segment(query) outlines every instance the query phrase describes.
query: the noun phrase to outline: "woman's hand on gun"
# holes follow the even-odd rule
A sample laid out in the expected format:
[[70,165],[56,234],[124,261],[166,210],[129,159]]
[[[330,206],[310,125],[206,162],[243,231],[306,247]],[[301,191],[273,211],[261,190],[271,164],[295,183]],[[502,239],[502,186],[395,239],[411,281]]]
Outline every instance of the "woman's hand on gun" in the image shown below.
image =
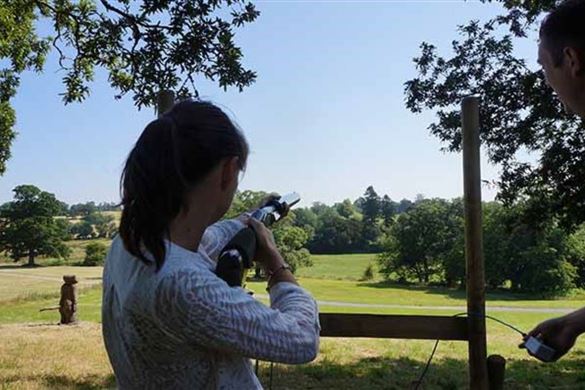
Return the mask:
[[256,261],[262,264],[266,271],[269,272],[280,267],[280,266],[284,265],[284,261],[278,250],[272,233],[264,224],[253,218],[249,218],[248,223],[256,233],[257,241]]
[[278,250],[272,233],[264,224],[251,217],[248,222],[249,226],[253,228],[256,234],[257,242],[256,256],[255,260],[261,264],[268,276],[268,289],[280,282],[287,282],[299,285],[289,267]]

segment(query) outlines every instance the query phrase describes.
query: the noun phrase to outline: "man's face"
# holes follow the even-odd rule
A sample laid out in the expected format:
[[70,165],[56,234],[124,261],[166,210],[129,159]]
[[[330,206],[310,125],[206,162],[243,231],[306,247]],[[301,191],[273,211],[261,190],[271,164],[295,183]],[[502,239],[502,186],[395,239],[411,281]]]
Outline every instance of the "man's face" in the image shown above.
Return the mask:
[[538,61],[543,69],[547,83],[556,93],[568,112],[578,114],[585,118],[585,77],[577,69],[583,65],[574,62],[579,60],[572,57],[567,53],[564,54],[562,64],[557,66],[554,61],[550,52],[542,41],[539,43]]

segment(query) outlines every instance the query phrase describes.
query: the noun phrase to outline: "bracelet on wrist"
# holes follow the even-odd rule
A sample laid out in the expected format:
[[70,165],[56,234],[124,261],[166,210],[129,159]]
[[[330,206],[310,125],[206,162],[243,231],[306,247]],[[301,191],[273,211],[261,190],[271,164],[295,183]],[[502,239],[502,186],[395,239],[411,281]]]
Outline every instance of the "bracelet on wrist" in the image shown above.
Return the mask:
[[286,263],[271,271],[267,271],[268,277],[267,286],[268,284],[267,291],[271,286],[272,288],[272,281],[275,276],[281,273],[286,270],[287,270],[291,271],[291,267],[287,264]]

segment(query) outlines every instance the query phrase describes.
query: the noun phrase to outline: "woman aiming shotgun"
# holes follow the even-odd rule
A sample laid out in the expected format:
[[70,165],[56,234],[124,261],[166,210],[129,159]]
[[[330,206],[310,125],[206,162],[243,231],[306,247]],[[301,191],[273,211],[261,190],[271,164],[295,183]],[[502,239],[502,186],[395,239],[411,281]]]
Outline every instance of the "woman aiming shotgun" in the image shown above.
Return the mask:
[[[249,147],[243,135],[219,108],[210,103],[198,101],[183,101],[146,127],[128,156],[121,181],[123,211],[118,235],[114,240],[105,263],[102,316],[104,341],[120,389],[128,389],[257,389],[261,387],[248,358],[286,363],[304,363],[313,360],[318,352],[319,340],[318,310],[315,301],[296,281],[277,249],[271,232],[262,223],[246,217],[218,222],[229,208],[237,188],[239,173],[245,168]],[[218,254],[231,238],[247,225],[253,226],[257,237],[256,259],[270,276],[268,283],[271,304],[268,308],[238,287],[231,287],[214,273]]]

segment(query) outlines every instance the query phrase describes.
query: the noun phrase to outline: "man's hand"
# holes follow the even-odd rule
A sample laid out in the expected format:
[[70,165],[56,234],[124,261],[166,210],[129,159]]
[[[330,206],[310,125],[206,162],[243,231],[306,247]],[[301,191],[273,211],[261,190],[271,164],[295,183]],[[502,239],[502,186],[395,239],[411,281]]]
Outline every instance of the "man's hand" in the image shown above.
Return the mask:
[[[531,336],[540,340],[545,344],[552,348],[556,351],[553,361],[557,360],[566,354],[574,345],[579,333],[575,331],[575,330],[567,316],[551,319],[543,322],[538,325],[524,337],[524,340]],[[524,342],[519,347],[524,349]]]

